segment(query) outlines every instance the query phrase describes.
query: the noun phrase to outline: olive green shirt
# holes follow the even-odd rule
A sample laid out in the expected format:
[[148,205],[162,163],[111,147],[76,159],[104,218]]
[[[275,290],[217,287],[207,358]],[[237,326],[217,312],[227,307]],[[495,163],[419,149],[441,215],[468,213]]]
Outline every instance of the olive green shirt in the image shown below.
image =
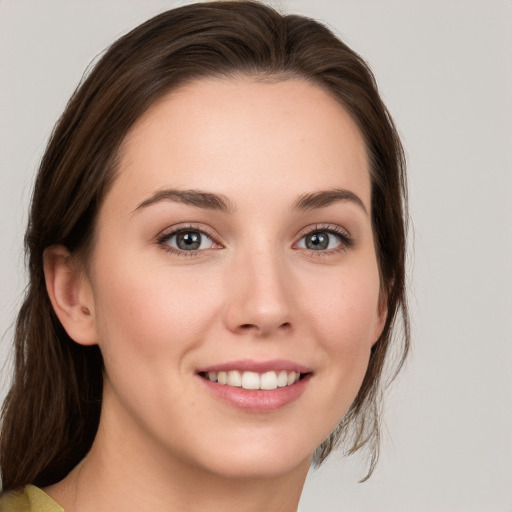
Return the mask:
[[55,502],[45,493],[40,489],[32,485],[27,485],[23,491],[11,491],[0,496],[0,512],[65,512],[64,509]]
[[0,496],[0,512],[65,512],[65,510],[54,501],[45,493],[40,489],[32,485],[27,485],[23,491],[12,491]]

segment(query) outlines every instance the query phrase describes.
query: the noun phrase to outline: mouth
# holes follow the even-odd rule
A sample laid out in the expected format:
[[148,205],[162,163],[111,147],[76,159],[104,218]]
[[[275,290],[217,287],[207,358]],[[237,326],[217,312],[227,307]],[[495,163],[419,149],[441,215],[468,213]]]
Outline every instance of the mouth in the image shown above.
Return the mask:
[[199,375],[203,378],[212,382],[222,385],[240,388],[247,390],[265,390],[269,391],[281,388],[285,388],[293,385],[311,373],[302,373],[294,371],[283,370],[273,371],[268,371],[261,373],[250,371],[234,370],[200,372]]
[[226,362],[198,369],[196,375],[202,381],[213,397],[218,398],[223,403],[249,413],[269,413],[280,409],[298,400],[309,386],[313,375],[313,369],[289,360],[279,359],[260,361],[246,359],[235,361]]

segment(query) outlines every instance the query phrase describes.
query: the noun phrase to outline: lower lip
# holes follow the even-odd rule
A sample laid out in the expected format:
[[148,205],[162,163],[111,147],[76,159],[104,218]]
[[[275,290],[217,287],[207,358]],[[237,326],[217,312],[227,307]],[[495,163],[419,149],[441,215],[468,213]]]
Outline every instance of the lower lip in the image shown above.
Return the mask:
[[239,387],[220,384],[198,376],[208,388],[211,393],[216,397],[236,408],[249,412],[255,412],[259,413],[275,411],[297,400],[303,393],[309,382],[312,375],[308,374],[294,384],[272,390],[249,390]]

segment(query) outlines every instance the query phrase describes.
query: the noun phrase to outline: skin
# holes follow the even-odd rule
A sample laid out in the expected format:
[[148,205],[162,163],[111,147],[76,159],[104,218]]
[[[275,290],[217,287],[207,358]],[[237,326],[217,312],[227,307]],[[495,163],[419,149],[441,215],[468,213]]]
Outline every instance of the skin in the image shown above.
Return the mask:
[[[45,252],[47,287],[55,310],[71,337],[80,344],[99,344],[105,361],[104,401],[99,431],[89,456],[63,481],[45,490],[69,512],[116,510],[180,510],[295,511],[314,450],[331,432],[354,400],[366,371],[371,347],[382,331],[386,313],[380,306],[379,273],[371,224],[370,180],[364,141],[354,121],[338,103],[318,86],[296,79],[277,82],[240,79],[203,80],[174,91],[152,106],[135,124],[122,145],[118,176],[101,205],[93,254],[85,270],[77,271],[65,248],[56,245]],[[210,394],[197,368],[242,359],[261,361],[284,359],[306,366],[311,372],[303,393],[291,403],[269,412],[244,411]],[[200,207],[163,198],[144,205],[159,190],[199,190],[223,196],[231,211]],[[162,235],[179,226],[208,233],[199,251],[169,250],[177,238],[162,240]],[[316,208],[293,208],[303,195],[337,189],[348,190],[351,196]],[[314,250],[305,245],[305,234],[336,230],[352,239],[351,246],[331,232],[329,250]]]

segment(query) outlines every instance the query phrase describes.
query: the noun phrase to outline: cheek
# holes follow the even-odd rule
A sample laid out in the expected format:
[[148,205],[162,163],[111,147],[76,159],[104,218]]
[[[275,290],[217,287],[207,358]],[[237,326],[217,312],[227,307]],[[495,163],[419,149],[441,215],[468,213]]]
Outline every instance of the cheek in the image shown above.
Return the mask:
[[350,272],[347,276],[342,273],[338,276],[334,275],[320,283],[302,295],[306,298],[305,311],[311,312],[311,321],[314,326],[314,330],[334,349],[344,349],[357,348],[365,344],[369,349],[375,340],[375,335],[379,322],[379,279],[377,270],[371,267],[367,270],[359,272]]
[[131,359],[135,368],[141,358],[157,364],[167,362],[169,357],[175,360],[192,348],[192,345],[204,335],[219,302],[217,288],[213,282],[206,288],[199,275],[181,272],[162,266],[159,271],[154,268],[150,271],[129,261],[118,260],[118,264],[103,274],[98,271],[95,301],[99,341],[104,356],[107,360],[110,354],[127,362]]
[[310,335],[314,336],[322,350],[320,351],[332,377],[333,383],[341,384],[355,395],[364,377],[369,359],[371,348],[380,333],[379,296],[379,275],[376,263],[352,268],[350,272],[331,275],[329,279],[319,280],[314,288],[309,287],[309,292],[302,291],[302,295],[307,298],[303,305],[302,316],[310,327]]

